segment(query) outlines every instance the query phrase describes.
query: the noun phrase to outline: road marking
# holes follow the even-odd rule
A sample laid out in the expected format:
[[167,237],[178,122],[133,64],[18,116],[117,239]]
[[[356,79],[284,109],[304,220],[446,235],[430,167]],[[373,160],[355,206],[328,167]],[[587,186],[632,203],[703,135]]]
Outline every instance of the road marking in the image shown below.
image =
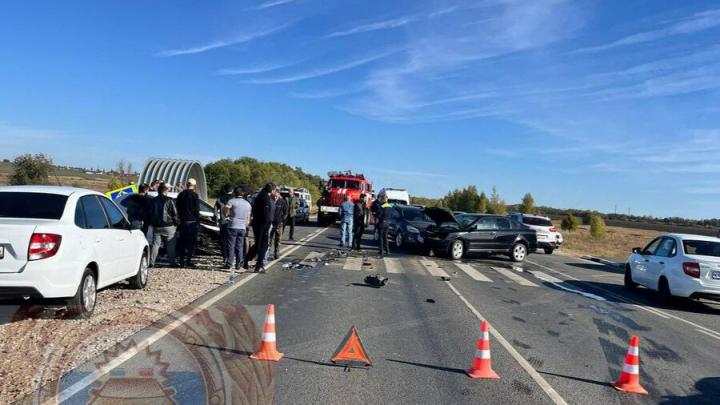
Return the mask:
[[695,323],[658,309],[647,307],[636,301],[616,294],[604,288],[588,284],[582,280],[576,278],[560,271],[551,268],[531,261],[527,261],[530,263],[560,275],[564,276],[587,286],[603,292],[613,298],[654,314],[660,317],[667,319],[671,318],[685,323],[703,331],[706,334],[720,337],[720,332],[711,329]]
[[532,275],[541,280],[546,281],[553,283],[562,283],[563,281],[545,273],[538,271],[529,271]]
[[720,336],[715,335],[709,332],[705,331],[701,329],[697,329],[695,330],[706,335],[714,338],[718,340],[720,340]]
[[495,271],[517,283],[524,286],[534,287],[538,287],[538,285],[529,281],[510,270],[498,267],[490,267]]
[[389,273],[403,273],[404,269],[400,261],[400,259],[396,258],[385,258],[383,259],[386,270]]
[[[567,403],[560,395],[530,364],[489,322],[489,331],[493,336],[530,376],[550,398],[556,405],[567,405]],[[449,287],[480,321],[487,320],[452,284],[451,282],[446,282]]]
[[477,281],[491,282],[493,281],[478,271],[472,266],[468,264],[464,263],[455,263],[455,265],[473,279]]
[[[211,298],[196,307],[192,310],[185,314],[180,315],[179,311],[169,314],[177,316],[176,320],[151,335],[132,348],[120,354],[116,357],[106,363],[99,369],[94,371],[76,383],[64,390],[58,393],[55,398],[49,398],[44,404],[48,405],[60,403],[63,403],[87,387],[112,370],[118,367],[146,348],[158,341],[175,329],[188,321],[201,312],[231,293],[257,276],[259,273],[251,273]],[[300,248],[306,243],[315,238],[329,228],[325,227],[318,230],[308,235],[297,244],[292,247],[287,248],[277,259],[270,261],[266,267],[268,269],[285,257],[291,254]]]
[[343,270],[361,271],[362,270],[362,266],[363,260],[361,257],[348,257],[343,267]]
[[434,276],[441,277],[449,277],[445,271],[440,268],[438,264],[434,261],[428,260],[420,260],[421,263],[430,274]]
[[311,260],[322,257],[325,255],[323,253],[312,251],[313,252],[309,252],[307,256],[299,263],[306,266],[314,266],[318,264],[317,261],[313,261]]

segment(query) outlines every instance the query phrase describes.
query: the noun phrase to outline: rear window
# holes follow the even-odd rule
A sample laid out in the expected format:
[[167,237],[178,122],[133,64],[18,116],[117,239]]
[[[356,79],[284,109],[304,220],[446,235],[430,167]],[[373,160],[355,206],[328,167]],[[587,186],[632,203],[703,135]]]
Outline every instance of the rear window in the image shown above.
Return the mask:
[[542,218],[528,217],[523,217],[523,223],[528,225],[539,226],[549,226],[549,227],[553,226],[552,222],[550,220]]
[[63,195],[45,193],[29,192],[0,192],[0,217],[11,218],[48,219],[56,220],[61,219],[68,197]]
[[720,257],[720,242],[693,240],[683,240],[683,244],[686,254],[695,255],[707,256]]

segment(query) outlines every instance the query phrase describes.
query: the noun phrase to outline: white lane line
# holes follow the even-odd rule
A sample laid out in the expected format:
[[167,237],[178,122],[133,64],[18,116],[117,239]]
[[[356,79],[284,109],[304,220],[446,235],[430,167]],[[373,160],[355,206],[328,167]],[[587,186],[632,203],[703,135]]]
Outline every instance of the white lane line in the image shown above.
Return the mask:
[[468,264],[464,263],[454,263],[457,267],[468,275],[468,276],[477,281],[487,282],[491,282],[493,281],[478,271],[472,266]]
[[360,271],[362,270],[362,266],[363,260],[361,257],[348,257],[344,266],[343,265],[343,270]]
[[720,340],[720,336],[715,335],[711,333],[701,329],[697,329],[695,330],[706,335],[714,338],[718,340]]
[[387,257],[383,259],[386,271],[389,273],[404,273],[404,269],[402,264],[401,263],[400,259],[396,258],[387,258]]
[[563,281],[559,279],[545,273],[538,271],[529,271],[532,275],[541,280],[546,281],[553,283],[562,283]]
[[421,263],[430,274],[434,276],[441,277],[449,277],[445,271],[440,268],[438,264],[434,261],[428,260],[420,260]]
[[[530,364],[489,322],[489,331],[493,336],[530,376],[550,398],[556,405],[567,405],[567,403],[560,395]],[[456,289],[451,282],[446,282],[450,288],[471,311],[480,320],[487,319]]]
[[538,285],[527,280],[521,276],[517,275],[512,271],[507,269],[496,267],[490,267],[495,271],[517,283],[524,286],[534,287],[538,287]]
[[[104,364],[104,366],[94,371],[73,385],[58,393],[55,398],[49,398],[43,404],[47,405],[63,403],[87,387],[112,370],[118,367],[146,348],[158,341],[175,329],[188,321],[201,312],[231,293],[257,276],[259,273],[252,273],[238,281],[213,297],[202,303],[186,314],[182,314],[176,311],[169,315],[177,316],[176,320],[151,335],[132,348],[120,354],[116,357]],[[292,247],[287,248],[285,252],[278,258],[269,262],[265,269],[269,269],[280,260],[291,254],[300,248],[306,243],[317,237],[329,228],[321,228],[300,240],[298,244]]]
[[661,310],[647,307],[640,303],[629,298],[623,297],[601,287],[590,285],[581,280],[562,272],[540,264],[528,261],[530,263],[538,266],[547,270],[566,277],[592,288],[602,291],[606,294],[618,300],[629,304],[639,309],[641,309],[654,314],[660,317],[667,319],[671,318],[687,324],[705,332],[705,334],[711,334],[720,337],[720,332],[714,330],[671,314]]

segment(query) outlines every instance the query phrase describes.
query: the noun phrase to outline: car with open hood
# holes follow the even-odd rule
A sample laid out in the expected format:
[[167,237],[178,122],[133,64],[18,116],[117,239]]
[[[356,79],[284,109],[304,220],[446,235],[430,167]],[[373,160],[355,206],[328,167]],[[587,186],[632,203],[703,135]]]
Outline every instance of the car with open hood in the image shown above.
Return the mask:
[[423,239],[427,248],[431,249],[437,253],[444,253],[454,260],[458,260],[470,253],[501,254],[509,256],[514,262],[522,262],[528,254],[536,252],[537,246],[537,236],[534,230],[506,216],[483,214],[464,215],[456,217],[451,211],[443,208],[426,208],[425,213],[434,223],[427,228],[423,234]]
[[[393,244],[399,248],[405,246],[423,246],[424,242],[422,234],[427,228],[434,223],[424,212],[424,209],[415,206],[398,204],[393,206],[397,214],[393,218],[389,220],[388,229],[388,237]],[[374,233],[374,239],[378,240],[379,236],[377,228]]]

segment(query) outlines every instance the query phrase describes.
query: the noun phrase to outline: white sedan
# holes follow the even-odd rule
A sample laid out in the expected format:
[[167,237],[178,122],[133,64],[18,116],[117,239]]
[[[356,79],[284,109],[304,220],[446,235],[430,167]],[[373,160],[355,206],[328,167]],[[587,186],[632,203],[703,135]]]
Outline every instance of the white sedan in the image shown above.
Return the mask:
[[669,300],[674,296],[683,297],[720,299],[720,238],[685,234],[665,234],[657,237],[644,248],[635,248],[629,258],[625,270],[625,288],[632,289],[639,284],[659,292],[665,300]]
[[85,189],[49,186],[12,186],[0,188],[0,298],[10,298],[65,299],[71,315],[88,318],[95,309],[97,290],[129,278],[131,286],[138,289],[144,288],[148,281],[148,244],[142,231],[133,228],[117,206],[102,194]]

